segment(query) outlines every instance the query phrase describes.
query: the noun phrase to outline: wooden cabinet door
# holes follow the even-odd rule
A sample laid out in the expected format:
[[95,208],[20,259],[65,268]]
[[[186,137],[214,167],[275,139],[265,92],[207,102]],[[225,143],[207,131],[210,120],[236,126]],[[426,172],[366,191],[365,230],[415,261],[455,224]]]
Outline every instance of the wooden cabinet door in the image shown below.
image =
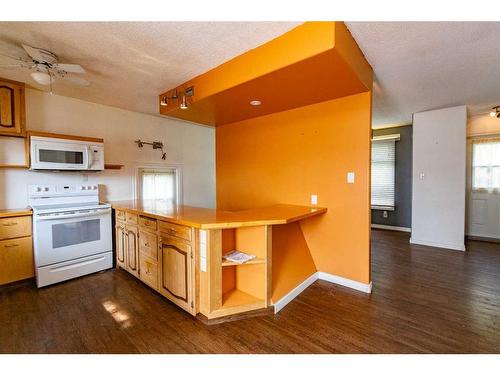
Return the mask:
[[0,285],[17,281],[33,277],[35,273],[34,270],[34,265],[32,245],[32,236],[22,238],[0,241]]
[[126,244],[127,249],[126,254],[126,263],[127,267],[126,268],[129,272],[139,278],[139,249],[138,232],[138,228],[133,226],[126,226],[127,239]]
[[119,224],[115,226],[116,238],[116,262],[117,266],[119,266],[125,269],[126,267],[126,234],[124,225]]
[[193,288],[194,284],[194,268],[193,253],[191,245],[185,243],[171,238],[162,236],[160,246],[160,293],[176,304],[180,307],[194,315],[194,292]]
[[6,80],[0,80],[0,135],[20,135],[24,134],[25,130],[24,85],[25,84]]

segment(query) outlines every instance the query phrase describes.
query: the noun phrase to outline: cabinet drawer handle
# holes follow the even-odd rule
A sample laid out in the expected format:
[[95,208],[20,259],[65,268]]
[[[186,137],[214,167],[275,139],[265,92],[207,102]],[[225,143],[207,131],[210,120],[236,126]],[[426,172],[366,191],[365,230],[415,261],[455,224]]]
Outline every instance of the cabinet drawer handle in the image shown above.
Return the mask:
[[10,248],[17,247],[20,245],[18,244],[9,244],[11,245],[7,245],[3,246],[6,248]]
[[18,222],[10,222],[8,223],[4,223],[1,225],[6,226],[13,226],[18,225]]

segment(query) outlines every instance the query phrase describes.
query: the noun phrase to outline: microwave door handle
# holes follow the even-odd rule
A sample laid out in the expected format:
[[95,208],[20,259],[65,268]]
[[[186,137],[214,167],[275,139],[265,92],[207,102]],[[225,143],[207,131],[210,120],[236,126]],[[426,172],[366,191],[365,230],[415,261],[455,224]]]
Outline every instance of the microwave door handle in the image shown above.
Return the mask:
[[102,209],[98,211],[94,212],[82,213],[71,214],[52,216],[37,216],[36,219],[38,221],[53,220],[57,220],[71,218],[90,217],[101,216],[107,214],[111,212],[111,211],[110,207],[106,209]]
[[93,157],[91,148],[89,147],[91,146],[87,146],[86,148],[87,158],[87,168],[85,169],[90,169],[92,165],[93,161]]

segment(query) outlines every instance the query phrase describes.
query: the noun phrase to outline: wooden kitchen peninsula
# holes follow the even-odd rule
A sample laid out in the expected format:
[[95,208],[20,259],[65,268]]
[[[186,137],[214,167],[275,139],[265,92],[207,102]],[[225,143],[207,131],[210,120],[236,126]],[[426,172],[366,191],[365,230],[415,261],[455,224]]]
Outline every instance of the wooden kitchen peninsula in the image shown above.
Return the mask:
[[[117,266],[126,270],[179,306],[193,315],[201,314],[209,320],[266,308],[271,305],[272,285],[271,269],[272,261],[272,225],[287,224],[325,213],[326,208],[279,204],[262,208],[238,211],[226,211],[179,205],[171,205],[159,201],[146,200],[110,202],[115,210],[116,230],[116,258]],[[244,265],[223,260],[222,255],[232,250],[238,250],[257,257]]]

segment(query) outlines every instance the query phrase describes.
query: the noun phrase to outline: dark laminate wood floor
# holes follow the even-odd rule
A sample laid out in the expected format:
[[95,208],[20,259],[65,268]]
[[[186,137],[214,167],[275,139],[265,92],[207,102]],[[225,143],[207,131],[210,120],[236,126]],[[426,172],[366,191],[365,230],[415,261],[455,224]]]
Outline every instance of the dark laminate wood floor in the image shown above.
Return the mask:
[[85,277],[40,290],[36,289],[31,283],[0,288],[0,352],[5,353],[303,353],[406,353],[423,352],[454,353],[477,352],[500,352],[500,245],[470,241],[467,253],[410,245],[406,233],[374,231],[372,237],[372,269],[374,288],[371,296],[321,281],[316,282],[276,316],[257,317],[208,327],[172,305],[124,272],[115,270]]

